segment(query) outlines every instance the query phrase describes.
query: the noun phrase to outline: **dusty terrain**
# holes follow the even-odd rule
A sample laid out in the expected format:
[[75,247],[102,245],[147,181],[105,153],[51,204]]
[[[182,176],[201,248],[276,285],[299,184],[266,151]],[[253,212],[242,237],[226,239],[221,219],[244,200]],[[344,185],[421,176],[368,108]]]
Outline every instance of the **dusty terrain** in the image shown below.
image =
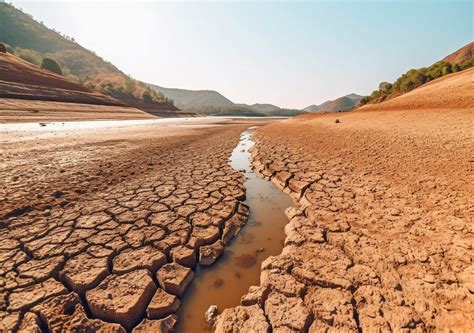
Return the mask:
[[94,331],[121,332],[125,330],[165,332],[174,327],[181,297],[194,276],[192,268],[199,262],[211,263],[213,252],[208,248],[218,248],[222,239],[228,240],[245,224],[248,210],[240,201],[244,199],[243,174],[229,167],[228,160],[242,130],[256,122],[223,124],[215,122],[206,124],[177,126],[142,125],[123,128],[92,129],[72,131],[1,132],[0,175],[2,181],[0,191],[0,331]]
[[255,169],[261,176],[271,180],[298,203],[298,208],[286,211],[290,221],[285,229],[286,237],[283,252],[263,262],[259,286],[252,287],[242,299],[241,306],[223,311],[217,323],[216,332],[256,331],[267,332],[271,327],[274,332],[381,331],[470,331],[474,325],[474,270],[473,259],[474,229],[474,138],[474,107],[469,109],[354,112],[345,114],[307,115],[282,123],[272,124],[258,130],[253,155]]

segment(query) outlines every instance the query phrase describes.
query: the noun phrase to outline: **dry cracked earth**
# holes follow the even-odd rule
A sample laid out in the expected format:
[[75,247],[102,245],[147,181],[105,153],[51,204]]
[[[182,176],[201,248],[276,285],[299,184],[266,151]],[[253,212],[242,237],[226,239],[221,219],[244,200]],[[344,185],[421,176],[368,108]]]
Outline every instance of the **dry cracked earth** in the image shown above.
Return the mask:
[[258,130],[255,136],[256,144],[252,153],[255,170],[260,176],[271,180],[297,203],[297,207],[286,210],[290,220],[285,229],[286,239],[282,253],[263,262],[259,286],[252,286],[237,307],[224,310],[217,320],[216,332],[361,332],[380,332],[471,331],[474,326],[474,272],[473,259],[474,229],[474,204],[473,173],[474,153],[472,110],[374,112],[301,117],[284,123],[272,124]]
[[240,202],[245,198],[243,174],[231,168],[228,162],[231,151],[237,144],[241,131],[251,125],[234,123],[211,127],[187,126],[173,128],[149,126],[38,135],[2,135],[0,207],[0,331],[37,332],[103,331],[110,332],[141,331],[168,332],[174,329],[181,297],[193,278],[195,264],[208,265],[213,263],[230,240],[246,222],[249,209]]

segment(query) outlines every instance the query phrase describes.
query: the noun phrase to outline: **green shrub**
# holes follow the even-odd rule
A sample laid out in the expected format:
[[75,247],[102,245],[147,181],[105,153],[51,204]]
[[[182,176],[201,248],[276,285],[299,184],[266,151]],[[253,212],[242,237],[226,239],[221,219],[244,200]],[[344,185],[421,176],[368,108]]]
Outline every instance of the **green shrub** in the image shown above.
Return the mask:
[[61,67],[54,59],[50,58],[45,58],[42,60],[41,67],[41,68],[45,69],[54,73],[61,75],[63,75],[63,73]]
[[15,47],[15,54],[24,60],[31,63],[36,65],[40,65],[40,58],[36,52],[28,49],[25,49],[17,47],[16,49]]

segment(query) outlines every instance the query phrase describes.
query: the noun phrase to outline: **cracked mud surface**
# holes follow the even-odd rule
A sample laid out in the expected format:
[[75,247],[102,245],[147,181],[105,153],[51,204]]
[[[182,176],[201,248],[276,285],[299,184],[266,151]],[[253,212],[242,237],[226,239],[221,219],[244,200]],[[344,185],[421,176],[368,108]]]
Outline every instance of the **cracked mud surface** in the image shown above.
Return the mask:
[[94,331],[123,332],[127,330],[168,332],[175,326],[181,298],[194,276],[193,268],[202,260],[211,265],[212,258],[206,250],[222,247],[245,222],[248,211],[241,202],[245,197],[243,174],[231,168],[227,161],[243,130],[257,122],[227,123],[221,126],[137,126],[117,129],[85,130],[61,133],[22,135],[1,134],[0,141],[2,145],[0,167],[1,186],[0,191],[0,331]]
[[298,206],[287,211],[290,222],[286,227],[285,247],[280,255],[270,257],[262,263],[260,285],[251,287],[248,293],[242,297],[241,306],[224,310],[216,324],[216,332],[247,331],[250,327],[259,332],[397,331],[470,331],[474,325],[474,267],[473,263],[474,213],[472,110],[377,112],[307,116],[260,128],[254,137],[256,145],[252,153],[255,172],[272,181],[295,200]]

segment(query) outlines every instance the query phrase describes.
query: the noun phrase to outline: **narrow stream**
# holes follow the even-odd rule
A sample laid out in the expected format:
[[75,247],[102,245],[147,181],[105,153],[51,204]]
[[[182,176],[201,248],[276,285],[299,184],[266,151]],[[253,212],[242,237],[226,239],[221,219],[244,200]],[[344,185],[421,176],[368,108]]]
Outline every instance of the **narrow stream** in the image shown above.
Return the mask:
[[250,156],[249,150],[254,143],[251,138],[254,128],[250,128],[242,133],[239,144],[234,150],[230,159],[231,166],[237,170],[245,169],[246,181],[246,198],[245,202],[250,208],[249,220],[240,233],[225,250],[223,254],[213,266],[206,268],[197,266],[196,275],[185,295],[180,309],[178,313],[179,318],[176,332],[210,332],[211,328],[204,323],[204,314],[211,305],[217,305],[220,313],[226,308],[233,307],[239,305],[241,296],[245,294],[250,286],[259,284],[261,262],[271,255],[276,255],[280,253],[283,247],[284,239],[284,226],[289,222],[283,211],[294,204],[291,198],[282,192],[271,182],[258,178],[251,169]]

